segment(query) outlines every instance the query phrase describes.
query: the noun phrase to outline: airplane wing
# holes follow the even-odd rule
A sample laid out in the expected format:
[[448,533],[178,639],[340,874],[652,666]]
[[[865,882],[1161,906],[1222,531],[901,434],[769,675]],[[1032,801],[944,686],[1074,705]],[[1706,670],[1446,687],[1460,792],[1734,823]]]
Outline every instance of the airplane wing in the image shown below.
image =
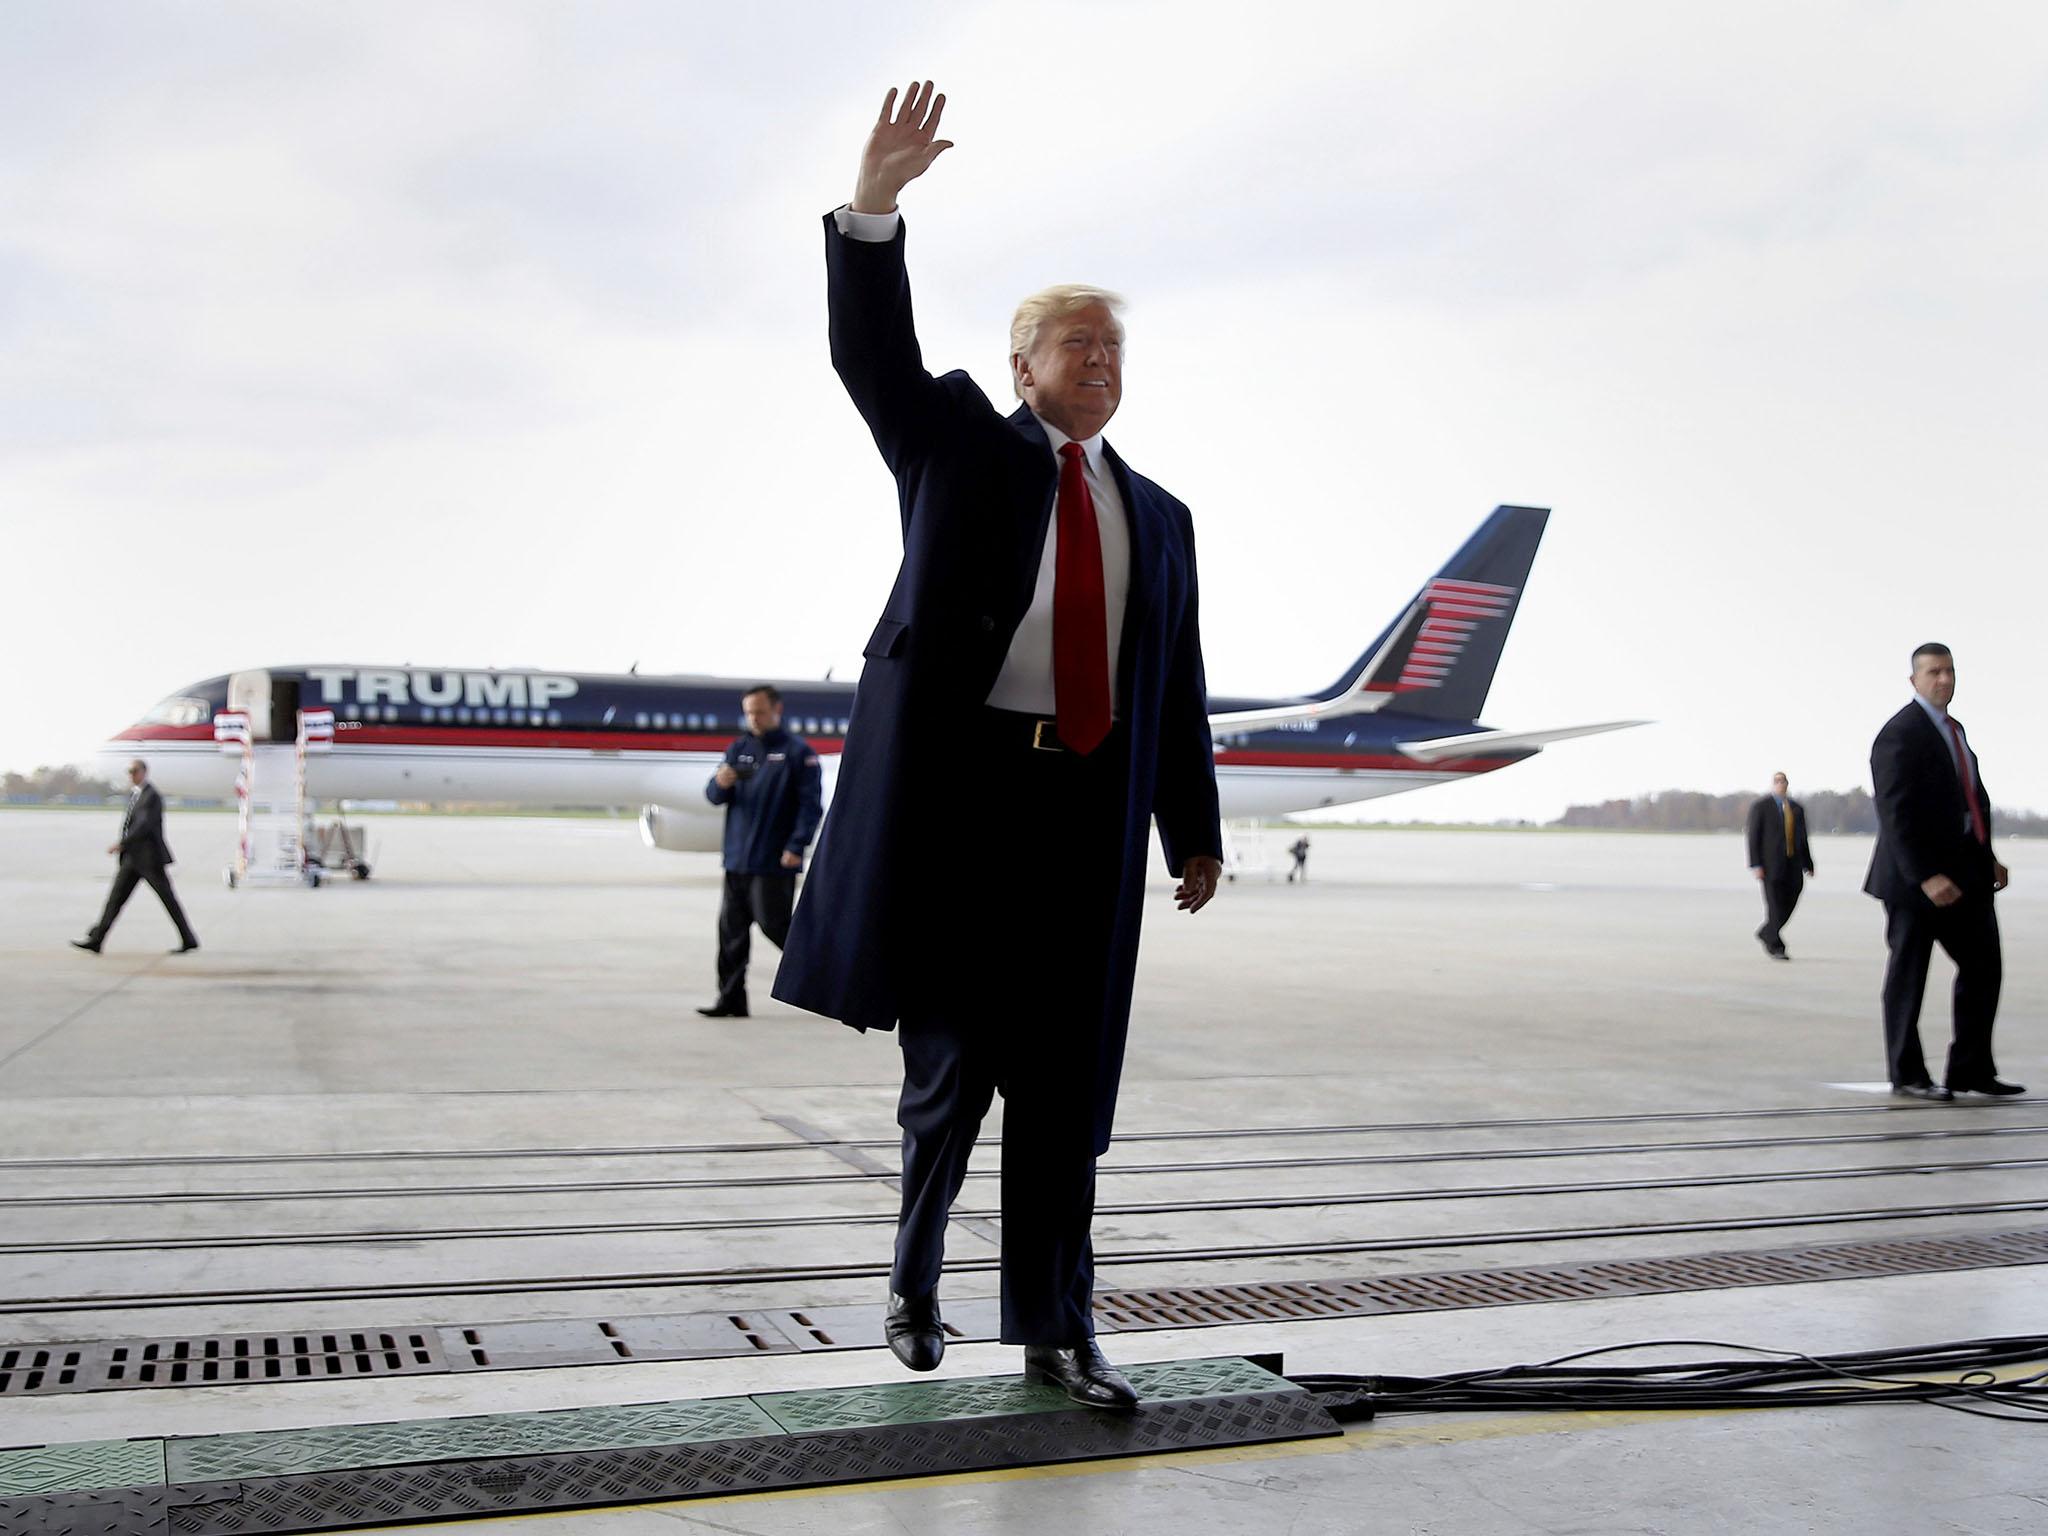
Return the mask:
[[1426,762],[1471,755],[1475,752],[1509,749],[1540,749],[1555,742],[1650,724],[1649,720],[1621,720],[1570,727],[1533,731],[1489,730],[1417,741],[1397,742],[1398,749],[1409,757]]
[[1300,722],[1374,712],[1386,706],[1397,692],[1395,685],[1429,611],[1426,600],[1418,598],[1388,633],[1386,641],[1361,664],[1346,688],[1329,698],[1291,701],[1252,709],[1212,713],[1208,718],[1212,732],[1241,732],[1268,729]]

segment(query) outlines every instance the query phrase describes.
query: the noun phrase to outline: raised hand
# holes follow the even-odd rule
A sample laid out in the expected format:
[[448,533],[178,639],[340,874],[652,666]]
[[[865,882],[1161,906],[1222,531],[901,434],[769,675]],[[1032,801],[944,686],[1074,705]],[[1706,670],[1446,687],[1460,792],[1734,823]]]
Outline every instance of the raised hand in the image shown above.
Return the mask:
[[898,92],[891,87],[864,148],[851,210],[862,213],[886,213],[895,209],[901,188],[925,172],[940,153],[952,146],[952,141],[935,139],[946,97],[935,93],[932,82],[927,81],[910,86],[897,113]]

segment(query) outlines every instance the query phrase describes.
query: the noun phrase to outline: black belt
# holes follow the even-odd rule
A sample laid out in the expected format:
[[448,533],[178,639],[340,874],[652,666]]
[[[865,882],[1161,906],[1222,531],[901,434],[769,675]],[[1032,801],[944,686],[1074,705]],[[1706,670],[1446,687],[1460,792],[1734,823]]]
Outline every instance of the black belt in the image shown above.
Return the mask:
[[[1002,745],[1012,745],[1035,751],[1073,754],[1073,750],[1058,737],[1056,720],[1028,713],[985,707],[982,711],[982,723],[989,740]],[[1111,730],[1112,736],[1123,728],[1122,721],[1114,721]]]

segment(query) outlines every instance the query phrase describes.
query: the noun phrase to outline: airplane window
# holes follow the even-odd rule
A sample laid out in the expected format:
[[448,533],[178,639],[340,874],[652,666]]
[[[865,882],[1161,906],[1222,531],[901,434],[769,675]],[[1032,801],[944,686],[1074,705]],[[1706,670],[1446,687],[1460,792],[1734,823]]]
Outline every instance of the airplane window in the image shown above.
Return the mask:
[[562,716],[559,711],[551,710],[547,712],[547,723],[551,726],[559,726],[562,722]]
[[648,727],[649,723],[649,718],[647,714],[643,713],[636,713],[634,720],[636,728],[644,729]]
[[700,713],[691,713],[688,718],[688,724],[690,729],[695,730],[701,728],[702,724],[702,717]]
[[654,724],[657,729],[666,729],[668,716],[662,712],[658,712],[653,716]]
[[818,734],[819,728],[819,723],[814,717],[805,719],[804,726],[805,731],[810,734]]
[[465,723],[470,723],[472,719],[472,711],[468,706],[458,708],[457,717],[460,722]]
[[506,723],[508,718],[508,711],[501,707],[491,710],[491,716],[493,723],[502,725]]
[[714,714],[707,714],[705,717],[705,729],[714,730],[718,728],[718,717]]
[[441,723],[452,723],[453,711],[448,706],[441,706],[438,711],[438,717]]

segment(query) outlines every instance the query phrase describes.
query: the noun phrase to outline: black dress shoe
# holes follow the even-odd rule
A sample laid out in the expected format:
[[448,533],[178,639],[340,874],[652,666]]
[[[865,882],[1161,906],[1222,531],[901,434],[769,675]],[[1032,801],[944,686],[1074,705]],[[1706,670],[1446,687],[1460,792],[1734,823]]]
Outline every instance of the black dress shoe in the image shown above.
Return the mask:
[[1092,1338],[1075,1347],[1026,1346],[1024,1375],[1026,1382],[1060,1385],[1072,1400],[1090,1407],[1127,1411],[1134,1409],[1140,1400],[1126,1378],[1104,1356]]
[[900,1362],[913,1371],[927,1372],[936,1368],[943,1359],[945,1339],[936,1295],[908,1299],[890,1292],[885,1326],[885,1337],[890,1348]]
[[1995,1097],[2012,1097],[2026,1093],[2024,1086],[2008,1083],[1992,1078],[1980,1082],[1963,1084],[1953,1083],[1948,1086],[1952,1095],[1965,1093]]
[[100,943],[89,940],[73,940],[69,942],[71,946],[98,955],[101,951]]
[[1790,961],[1789,951],[1781,947],[1771,952],[1771,958],[1778,961]]
[[166,952],[172,955],[188,953],[198,950],[200,946],[196,938]]
[[729,1007],[723,1004],[716,1004],[699,1008],[695,1011],[700,1015],[709,1018],[744,1018],[750,1016],[747,1007],[743,1005]]
[[1939,1086],[1930,1081],[1895,1084],[1891,1091],[1894,1097],[1936,1102],[1947,1102],[1953,1100],[1953,1093],[1947,1088]]

